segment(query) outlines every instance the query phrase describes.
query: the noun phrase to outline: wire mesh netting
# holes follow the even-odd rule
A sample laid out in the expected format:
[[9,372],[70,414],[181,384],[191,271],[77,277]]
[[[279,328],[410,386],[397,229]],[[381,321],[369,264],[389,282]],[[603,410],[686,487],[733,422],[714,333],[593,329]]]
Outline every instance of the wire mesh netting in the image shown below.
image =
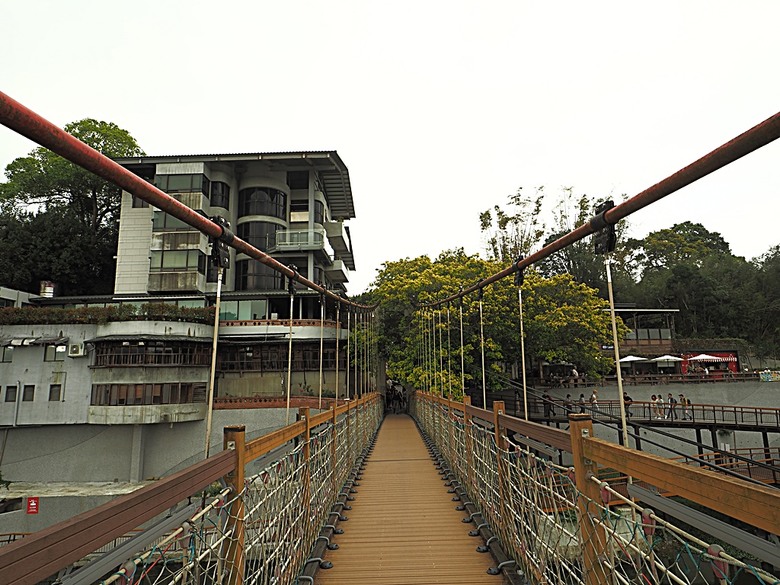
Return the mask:
[[731,584],[742,583],[776,584],[780,581],[748,554],[664,517],[636,503],[594,475],[588,478],[597,497],[588,496],[576,486],[574,468],[556,464],[526,447],[513,444],[508,435],[500,435],[498,443],[492,422],[465,416],[462,409],[449,409],[444,403],[422,399],[413,401],[412,412],[425,433],[433,439],[476,512],[472,515],[486,524],[499,540],[504,551],[515,563],[515,569],[531,583],[556,583],[577,584],[628,583],[689,585],[703,583]]
[[100,583],[141,584],[223,584],[282,585],[296,583],[307,564],[319,560],[310,558],[315,544],[326,537],[321,536],[322,529],[333,525],[337,499],[358,457],[377,432],[381,419],[381,402],[377,401],[351,410],[312,430],[308,440],[300,436],[287,445],[287,450],[264,466],[260,472],[245,478],[241,493],[233,494],[230,487],[212,487],[213,497],[199,496],[203,503],[198,512],[146,550],[131,557]]

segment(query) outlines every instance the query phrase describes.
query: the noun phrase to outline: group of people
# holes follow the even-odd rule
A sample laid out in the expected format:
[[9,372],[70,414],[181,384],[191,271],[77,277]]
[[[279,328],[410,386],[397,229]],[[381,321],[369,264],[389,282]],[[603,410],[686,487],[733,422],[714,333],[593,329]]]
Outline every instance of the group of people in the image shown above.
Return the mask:
[[[598,409],[598,392],[594,389],[591,394],[590,398],[586,401],[584,393],[580,394],[575,406],[574,400],[572,398],[571,394],[567,394],[563,402],[564,414],[575,412],[575,407],[578,413],[585,413],[587,403],[591,409]],[[555,415],[554,404],[553,399],[546,393],[542,395],[544,411],[544,416],[546,417]]]
[[396,414],[406,411],[407,403],[405,391],[403,385],[388,378],[386,388],[386,405],[387,411]]
[[679,400],[674,397],[672,393],[668,393],[666,401],[661,394],[651,396],[651,409],[652,418],[659,419],[675,420],[679,418],[677,410],[678,404],[682,409],[682,420],[693,420],[692,408],[692,404],[689,398],[685,397],[682,393],[678,395]]
[[[682,394],[675,398],[672,393],[668,393],[666,401],[662,395],[652,395],[650,401],[650,414],[652,419],[683,420],[693,420],[692,405],[691,400]],[[586,405],[590,411],[598,410],[598,392],[595,388],[587,400],[585,394],[581,393],[575,404],[571,394],[567,394],[563,402],[564,416],[574,412],[586,413]],[[546,391],[541,397],[544,417],[548,418],[555,415],[556,402]],[[624,391],[623,400],[626,416],[630,417],[634,415],[632,411],[633,399]],[[677,411],[680,406],[681,413]]]

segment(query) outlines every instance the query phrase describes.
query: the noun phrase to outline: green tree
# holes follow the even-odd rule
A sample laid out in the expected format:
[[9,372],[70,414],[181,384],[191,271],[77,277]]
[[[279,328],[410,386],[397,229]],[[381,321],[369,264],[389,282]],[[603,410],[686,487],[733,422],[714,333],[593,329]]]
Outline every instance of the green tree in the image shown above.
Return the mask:
[[706,230],[701,224],[690,222],[685,222],[674,225],[670,228],[649,233],[643,240],[631,240],[629,245],[633,250],[633,262],[640,275],[644,275],[648,271],[669,268],[682,263],[690,265],[700,266],[705,258],[712,254],[731,254],[730,246],[719,233]]
[[[120,203],[120,189],[43,147],[38,147],[27,156],[15,159],[5,169],[7,183],[0,185],[0,197],[13,202],[18,207],[32,206],[44,210],[67,208],[90,230],[96,234],[102,227],[113,225],[117,222]],[[140,156],[144,154],[133,137],[114,123],[85,119],[65,126],[64,130],[108,157],[119,157]]]
[[515,194],[509,196],[506,206],[506,210],[498,205],[481,213],[479,218],[481,231],[486,240],[488,257],[505,263],[516,261],[520,255],[527,256],[531,251],[541,240],[545,232],[545,227],[541,220],[542,207],[544,196],[543,187],[537,188],[533,196],[526,195],[520,186]]
[[[28,156],[15,159],[5,169],[7,182],[0,184],[0,204],[2,208],[2,221],[0,228],[1,284],[29,291],[38,291],[38,280],[55,280],[64,294],[94,294],[111,292],[113,288],[121,189],[42,147],[34,149]],[[86,119],[66,125],[65,130],[90,146],[110,157],[138,156],[144,153],[130,134],[112,123]]]
[[[443,252],[434,262],[426,256],[384,264],[363,302],[379,302],[379,338],[390,377],[405,380],[419,387],[431,387],[439,390],[453,388],[457,396],[460,386],[460,312],[463,311],[463,341],[464,377],[468,386],[480,387],[482,376],[482,340],[480,334],[479,295],[475,292],[447,305],[431,307],[436,301],[455,295],[462,286],[470,286],[502,269],[500,262],[467,255],[461,250]],[[605,303],[596,296],[593,289],[575,282],[566,274],[547,279],[528,269],[522,291],[529,299],[524,304],[524,318],[527,324],[526,346],[529,363],[544,359],[573,361],[587,373],[600,374],[610,370],[609,359],[601,354],[600,346],[611,339],[609,317],[603,310]],[[489,388],[496,389],[500,383],[494,374],[503,373],[508,365],[520,361],[518,292],[512,278],[505,278],[483,288],[481,325],[484,330],[485,374]],[[422,348],[436,348],[436,357],[431,364]]]
[[[520,255],[528,256],[537,245],[546,246],[591,220],[596,206],[605,200],[584,194],[576,195],[572,187],[564,187],[554,200],[551,216],[553,220],[549,230],[541,219],[546,194],[541,186],[532,197],[525,195],[520,187],[515,195],[509,197],[506,208],[497,206],[480,214],[480,226],[486,241],[488,257],[508,263],[516,260]],[[571,274],[574,279],[598,290],[601,297],[607,298],[606,275],[603,256],[595,255],[592,238],[584,238],[554,253],[538,262],[536,267],[542,275],[549,277],[562,274]],[[616,251],[611,254],[613,280],[624,290],[634,286],[631,265],[626,263],[629,251],[625,245],[623,237],[627,230],[627,221],[617,223],[618,243]]]

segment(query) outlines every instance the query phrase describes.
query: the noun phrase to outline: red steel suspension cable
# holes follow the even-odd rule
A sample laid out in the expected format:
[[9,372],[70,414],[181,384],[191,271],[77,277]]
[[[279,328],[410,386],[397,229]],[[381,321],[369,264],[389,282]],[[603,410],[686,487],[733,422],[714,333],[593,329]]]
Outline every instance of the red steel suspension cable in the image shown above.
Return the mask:
[[269,266],[295,281],[332,299],[362,310],[371,310],[375,308],[350,301],[305,278],[297,272],[246,242],[126,169],[106,156],[82,142],[7,95],[0,91],[0,123],[70,161],[188,224],[214,239],[220,239],[237,250]]
[[606,211],[602,218],[594,218],[532,254],[512,264],[503,270],[451,296],[420,306],[427,307],[436,307],[469,294],[516,272],[598,231],[605,223],[614,225],[620,220],[707,175],[766,145],[780,137],[780,114],[779,112],[670,176],[636,195],[630,199]]

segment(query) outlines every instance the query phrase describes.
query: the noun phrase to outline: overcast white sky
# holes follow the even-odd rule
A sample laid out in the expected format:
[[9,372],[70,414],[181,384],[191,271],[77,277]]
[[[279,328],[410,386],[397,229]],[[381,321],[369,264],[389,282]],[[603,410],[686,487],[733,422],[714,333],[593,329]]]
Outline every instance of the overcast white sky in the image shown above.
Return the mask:
[[[0,89],[59,126],[90,116],[126,128],[151,155],[336,149],[350,170],[357,217],[350,222],[357,266],[348,289],[353,295],[367,288],[383,262],[461,247],[471,254],[484,251],[477,216],[521,187],[557,193],[564,185],[592,195],[633,196],[780,110],[780,3],[774,0],[603,2],[457,1],[269,1],[134,0],[130,2],[5,0],[0,17]],[[752,258],[780,243],[780,143],[773,143],[629,218],[633,237],[690,219],[722,234],[736,254]],[[36,145],[0,126],[0,169]]]

